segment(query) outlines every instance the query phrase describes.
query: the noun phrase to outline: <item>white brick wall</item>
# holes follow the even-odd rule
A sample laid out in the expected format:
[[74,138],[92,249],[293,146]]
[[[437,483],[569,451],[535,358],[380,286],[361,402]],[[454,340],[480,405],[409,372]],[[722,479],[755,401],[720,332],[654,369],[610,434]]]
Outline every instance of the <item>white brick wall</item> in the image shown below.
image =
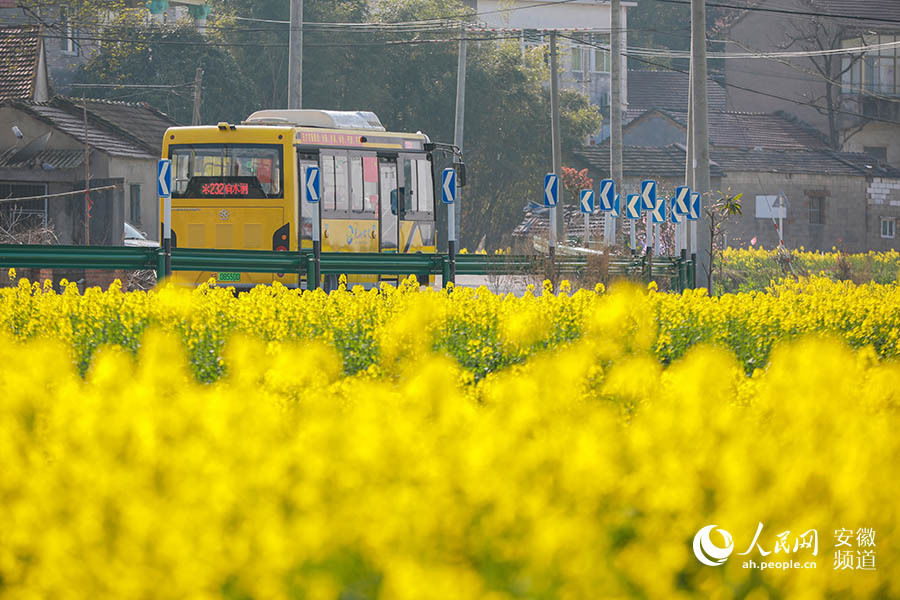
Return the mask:
[[868,200],[869,204],[883,205],[888,203],[893,206],[900,206],[900,180],[896,179],[878,178],[874,178],[867,189]]

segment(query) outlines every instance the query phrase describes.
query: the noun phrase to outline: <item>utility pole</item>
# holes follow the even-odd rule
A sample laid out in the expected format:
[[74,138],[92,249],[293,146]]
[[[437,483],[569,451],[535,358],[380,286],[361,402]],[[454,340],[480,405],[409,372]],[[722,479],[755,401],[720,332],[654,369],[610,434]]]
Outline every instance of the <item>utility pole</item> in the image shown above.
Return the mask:
[[288,88],[288,109],[299,109],[302,105],[302,66],[303,44],[303,0],[291,0],[290,7],[289,67]]
[[83,104],[84,148],[85,179],[84,198],[84,210],[85,214],[84,227],[84,245],[90,245],[90,212],[92,203],[90,197],[90,151],[88,135],[88,117],[86,99],[83,92],[82,100]]
[[[691,0],[691,34],[692,46],[691,59],[693,79],[693,94],[692,101],[694,108],[693,120],[694,126],[693,146],[694,150],[696,192],[702,195],[701,206],[705,207],[710,199],[711,185],[710,180],[708,118],[706,33],[705,0]],[[697,273],[706,277],[708,291],[711,292],[712,278],[711,266],[712,262],[710,222],[705,210],[702,207],[696,239],[698,249],[697,258]]]
[[[456,99],[454,139],[454,144],[462,155],[464,139],[465,90],[467,53],[466,36],[464,28],[460,35],[458,58],[458,65]],[[453,211],[452,217],[454,221],[454,231],[456,235],[453,241],[454,245],[460,233],[461,219],[461,194],[460,181],[457,176],[456,202],[449,206]],[[454,253],[455,248],[451,249],[447,247],[450,254]],[[455,258],[451,258],[451,265],[455,265]]]
[[[564,203],[564,187],[562,183],[560,125],[559,90],[558,73],[557,33],[554,29],[550,34],[551,102],[551,131],[553,171],[558,179],[558,191],[557,206],[550,208],[550,241],[551,253],[555,253],[556,241],[564,235],[564,212],[562,208]],[[563,218],[559,218],[562,213]]]
[[[622,92],[621,37],[621,0],[611,0],[611,17],[610,34],[611,48],[610,109],[610,174],[617,187],[622,190],[623,202],[626,196],[623,178],[622,151]],[[617,246],[621,246],[624,240],[623,218],[618,218],[614,220],[616,231],[606,237],[608,241]],[[604,225],[610,221],[607,215]]]
[[[695,164],[693,148],[694,127],[693,94],[693,67],[689,68],[686,145],[685,150],[686,157],[685,170],[685,185],[692,191],[696,188],[694,178]],[[696,221],[685,221],[679,225],[679,247],[682,259],[686,260],[688,253],[695,255]],[[691,260],[696,260],[694,255]]]
[[201,104],[201,93],[202,87],[203,69],[198,67],[195,74],[193,101],[193,108],[192,125],[196,126],[201,124],[200,110]]

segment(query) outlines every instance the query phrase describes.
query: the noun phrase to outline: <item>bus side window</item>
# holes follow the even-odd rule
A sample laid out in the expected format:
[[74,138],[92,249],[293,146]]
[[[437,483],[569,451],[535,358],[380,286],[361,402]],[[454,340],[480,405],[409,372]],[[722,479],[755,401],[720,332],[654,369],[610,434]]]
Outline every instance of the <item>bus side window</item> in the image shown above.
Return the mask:
[[322,165],[321,172],[321,183],[323,206],[323,210],[335,210],[335,157],[332,155],[322,155],[321,160]]
[[335,155],[334,158],[334,209],[337,211],[349,211],[349,161],[347,155]]
[[353,212],[363,212],[364,208],[364,200],[363,196],[364,192],[362,156],[352,156],[350,159],[350,207]]
[[417,176],[418,192],[418,202],[417,211],[431,213],[434,209],[434,192],[432,180],[431,163],[427,160],[415,160],[418,177]]
[[363,164],[363,172],[364,206],[363,211],[371,213],[375,213],[378,205],[378,159],[374,156],[367,156],[362,158]]
[[416,179],[418,174],[414,166],[414,161],[407,158],[404,162],[404,187],[400,190],[404,190],[402,207],[404,213],[416,210],[418,192]]

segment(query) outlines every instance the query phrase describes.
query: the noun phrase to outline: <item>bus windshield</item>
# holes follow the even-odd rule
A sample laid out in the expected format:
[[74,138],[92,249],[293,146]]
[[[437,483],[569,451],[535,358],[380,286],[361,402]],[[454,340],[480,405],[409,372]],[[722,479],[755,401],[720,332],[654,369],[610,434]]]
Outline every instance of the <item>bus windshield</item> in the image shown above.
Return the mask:
[[174,198],[283,198],[282,146],[276,145],[254,144],[195,144],[191,145],[174,145],[170,147],[170,157],[172,161],[174,183],[172,193]]

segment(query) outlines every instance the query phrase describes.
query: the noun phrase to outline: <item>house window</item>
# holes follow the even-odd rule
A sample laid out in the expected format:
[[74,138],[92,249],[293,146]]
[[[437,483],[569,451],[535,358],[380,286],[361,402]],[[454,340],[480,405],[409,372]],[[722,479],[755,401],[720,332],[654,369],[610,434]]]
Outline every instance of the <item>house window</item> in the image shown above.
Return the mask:
[[882,162],[887,162],[887,148],[883,146],[864,146],[863,151],[870,156],[877,159]]
[[132,184],[130,187],[130,217],[132,225],[141,225],[141,184]]
[[869,46],[878,46],[871,51],[844,57],[841,63],[841,74],[842,92],[846,94],[860,93],[862,91],[880,95],[893,96],[900,96],[900,78],[897,73],[900,69],[900,48],[887,44],[893,44],[900,40],[900,36],[871,34],[858,38],[843,40],[841,44],[843,48],[851,48]]
[[[31,232],[40,229],[48,229],[48,199],[39,197],[48,193],[46,184],[32,184],[9,182],[0,182],[0,198],[8,200],[0,205],[0,240],[4,243],[22,243],[23,239],[28,240]],[[18,202],[9,202],[15,198],[35,198],[39,198]]]
[[895,238],[896,220],[894,217],[888,218],[883,216],[880,221],[881,225],[881,237],[884,238],[891,239]]
[[821,194],[809,194],[809,224],[818,224],[820,225],[825,223],[825,196]]
[[80,52],[80,47],[77,40],[78,33],[73,24],[70,12],[67,8],[63,7],[60,10],[60,25],[62,32],[62,49],[63,53],[71,55],[78,55]]
[[584,49],[580,46],[576,46],[571,49],[571,70],[573,71],[580,72],[584,70],[584,63],[583,59]]

